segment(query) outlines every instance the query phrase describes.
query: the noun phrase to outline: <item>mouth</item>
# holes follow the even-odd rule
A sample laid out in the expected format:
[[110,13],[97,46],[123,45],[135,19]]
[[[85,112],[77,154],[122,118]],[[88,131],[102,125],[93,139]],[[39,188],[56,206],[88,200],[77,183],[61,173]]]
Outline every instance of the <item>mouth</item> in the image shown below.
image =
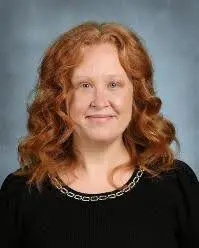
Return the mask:
[[112,114],[111,116],[111,114],[109,115],[97,114],[93,114],[95,115],[90,115],[86,116],[87,118],[91,117],[96,118],[105,118],[110,117],[114,117],[116,116]]
[[101,123],[106,122],[114,118],[116,116],[108,116],[102,117],[96,116],[98,117],[94,116],[88,116],[87,119],[91,120],[89,121],[100,122]]

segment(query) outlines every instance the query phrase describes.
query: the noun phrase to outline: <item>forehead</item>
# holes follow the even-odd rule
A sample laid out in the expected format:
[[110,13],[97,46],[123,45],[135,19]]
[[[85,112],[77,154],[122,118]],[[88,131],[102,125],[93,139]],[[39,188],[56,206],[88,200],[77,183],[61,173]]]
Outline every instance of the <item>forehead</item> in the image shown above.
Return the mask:
[[73,79],[77,79],[89,76],[97,76],[95,75],[106,77],[124,77],[126,73],[124,69],[120,63],[117,50],[113,45],[104,43],[106,44],[103,44],[87,47],[83,49],[83,58],[80,64],[73,70],[72,77]]

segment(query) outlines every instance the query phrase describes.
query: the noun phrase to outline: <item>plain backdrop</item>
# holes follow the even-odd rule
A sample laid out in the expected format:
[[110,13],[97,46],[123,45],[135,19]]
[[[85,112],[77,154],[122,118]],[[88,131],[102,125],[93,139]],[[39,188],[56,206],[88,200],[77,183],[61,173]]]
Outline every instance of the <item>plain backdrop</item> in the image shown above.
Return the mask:
[[26,134],[26,125],[27,121],[26,104],[28,95],[36,83],[37,69],[45,48],[60,34],[72,26],[88,20],[107,21],[115,21],[133,28],[143,39],[153,61],[155,72],[155,85],[158,95],[163,101],[161,112],[174,123],[181,146],[181,152],[178,158],[189,164],[199,177],[199,152],[198,148],[199,138],[199,89],[198,85],[199,61],[199,0],[108,0],[95,1],[91,0],[20,0],[0,0],[0,73],[1,77],[0,86],[0,185],[7,175],[19,167],[17,156],[17,140]]

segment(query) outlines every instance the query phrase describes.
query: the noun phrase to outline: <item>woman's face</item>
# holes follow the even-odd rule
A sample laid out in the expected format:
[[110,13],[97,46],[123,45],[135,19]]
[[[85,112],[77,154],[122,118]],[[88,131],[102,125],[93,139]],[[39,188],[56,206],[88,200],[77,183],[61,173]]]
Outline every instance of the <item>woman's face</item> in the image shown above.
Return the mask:
[[[76,124],[75,133],[81,138],[92,141],[105,142],[110,142],[120,137],[128,125],[131,119],[132,111],[133,89],[132,84],[123,68],[120,64],[116,48],[112,45],[107,43],[84,48],[84,58],[80,65],[74,69],[71,79],[74,90],[69,107],[69,112],[70,116]],[[115,116],[108,119],[100,118],[90,118],[91,115],[102,115]]]

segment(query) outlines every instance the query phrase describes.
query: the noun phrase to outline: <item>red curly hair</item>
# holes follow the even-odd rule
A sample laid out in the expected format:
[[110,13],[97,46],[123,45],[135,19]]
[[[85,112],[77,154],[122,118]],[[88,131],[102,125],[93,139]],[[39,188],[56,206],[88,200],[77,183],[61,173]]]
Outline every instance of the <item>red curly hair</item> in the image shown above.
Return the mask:
[[73,144],[73,139],[74,123],[68,114],[68,109],[70,105],[70,97],[73,91],[70,79],[74,68],[80,64],[83,58],[83,48],[87,46],[95,45],[106,42],[114,45],[117,49],[120,62],[132,82],[134,95],[133,104],[132,118],[128,126],[122,135],[124,144],[131,158],[130,163],[118,165],[110,174],[111,180],[111,184],[118,188],[112,181],[114,172],[120,169],[132,169],[132,165],[136,168],[141,168],[148,172],[152,177],[159,176],[161,172],[167,171],[172,169],[176,155],[170,146],[174,140],[180,150],[180,145],[176,136],[176,131],[174,125],[160,113],[162,103],[159,97],[157,97],[154,89],[153,70],[152,62],[141,38],[135,31],[120,24],[113,22],[107,22],[99,23],[95,21],[88,21],[79,25],[60,35],[46,51],[38,69],[38,80],[33,91],[35,94],[31,103],[27,104],[28,120],[27,126],[28,134],[19,141],[18,148],[18,159],[21,166],[15,173],[18,175],[28,175],[27,183],[31,186],[34,182],[39,187],[46,177],[49,177],[53,184],[52,178],[57,176],[59,172],[73,172],[82,162],[80,154]]

